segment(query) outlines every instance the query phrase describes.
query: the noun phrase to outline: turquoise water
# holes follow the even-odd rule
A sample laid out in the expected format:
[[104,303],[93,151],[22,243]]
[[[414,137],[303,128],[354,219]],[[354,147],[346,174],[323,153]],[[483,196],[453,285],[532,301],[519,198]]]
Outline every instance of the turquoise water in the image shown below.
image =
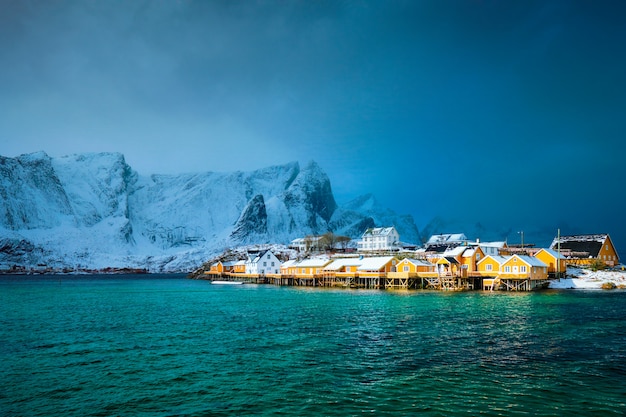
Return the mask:
[[480,293],[397,292],[290,288],[258,285],[219,286],[178,276],[156,276],[62,277],[0,277],[0,415],[200,415],[405,415],[419,413],[426,415],[624,415],[626,411],[626,291],[575,291],[531,293]]

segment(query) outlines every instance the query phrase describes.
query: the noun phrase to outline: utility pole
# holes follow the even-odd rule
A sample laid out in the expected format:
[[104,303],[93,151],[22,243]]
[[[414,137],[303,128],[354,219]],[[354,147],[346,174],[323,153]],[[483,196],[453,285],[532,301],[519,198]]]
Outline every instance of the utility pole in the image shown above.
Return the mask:
[[557,229],[557,256],[558,254],[557,263],[557,277],[559,280],[560,282],[560,257],[561,259],[560,250],[560,229],[561,228]]

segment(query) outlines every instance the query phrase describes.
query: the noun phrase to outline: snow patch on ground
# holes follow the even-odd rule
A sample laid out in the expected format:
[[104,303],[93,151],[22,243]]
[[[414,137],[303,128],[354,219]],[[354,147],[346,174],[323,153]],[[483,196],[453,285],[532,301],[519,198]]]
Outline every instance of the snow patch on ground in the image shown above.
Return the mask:
[[548,288],[557,289],[602,289],[603,284],[612,283],[617,288],[626,289],[626,272],[620,265],[619,269],[606,270],[602,271],[593,271],[588,269],[576,268],[568,268],[567,273],[567,277],[557,280],[552,280]]

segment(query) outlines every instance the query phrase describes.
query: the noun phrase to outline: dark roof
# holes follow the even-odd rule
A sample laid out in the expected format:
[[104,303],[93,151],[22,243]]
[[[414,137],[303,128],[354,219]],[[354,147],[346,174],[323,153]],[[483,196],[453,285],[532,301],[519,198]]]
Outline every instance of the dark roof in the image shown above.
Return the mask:
[[[575,252],[583,252],[588,253],[590,257],[598,257],[603,244],[606,239],[607,235],[579,235],[575,236],[562,236],[560,239],[560,249],[562,250],[566,249]],[[557,238],[555,239],[551,245],[551,249],[556,249],[558,244]]]
[[425,247],[425,252],[430,252],[441,253],[445,252],[450,249],[460,246],[460,244],[445,244],[435,245],[431,244],[426,246]]

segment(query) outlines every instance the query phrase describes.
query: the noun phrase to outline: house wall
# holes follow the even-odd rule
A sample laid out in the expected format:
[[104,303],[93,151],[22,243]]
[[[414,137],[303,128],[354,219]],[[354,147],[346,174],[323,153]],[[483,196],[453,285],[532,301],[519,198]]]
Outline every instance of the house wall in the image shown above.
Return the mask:
[[255,257],[255,262],[247,262],[245,268],[245,272],[248,274],[276,274],[280,273],[280,262],[273,253],[268,251],[269,252],[264,253],[262,257],[257,260]]
[[366,270],[361,270],[357,269],[359,277],[375,277],[380,276],[387,273],[396,271],[396,266],[397,262],[396,259],[392,259],[383,266],[383,267],[376,271]]
[[[512,278],[542,280],[548,278],[547,267],[542,267],[530,265],[516,256],[514,256],[502,264],[500,278]],[[526,272],[522,272],[522,267],[526,267]],[[506,271],[507,267],[511,268],[509,272]]]
[[619,262],[619,258],[611,240],[607,235],[607,238],[603,244],[598,257],[599,259],[609,266],[616,266]]
[[[486,257],[483,261],[478,264],[477,267],[478,272],[482,275],[489,276],[497,276],[500,271],[500,264],[496,260],[492,258]],[[491,270],[488,269],[488,265],[491,265]]]
[[[400,261],[396,266],[396,271],[399,272],[417,273],[422,272],[432,272],[436,269],[434,265],[429,266],[427,265],[417,264],[417,265],[411,262],[406,259]],[[404,268],[407,267],[407,270]]]
[[400,272],[404,272],[413,273],[417,272],[417,266],[411,262],[406,259],[405,259],[401,261],[400,261],[397,266],[397,271]]
[[[548,273],[552,273],[553,274],[557,272],[557,258],[545,250],[541,250],[535,254],[535,257],[547,265],[547,269]],[[562,273],[566,272],[566,259],[560,259],[558,268],[558,272]]]
[[393,243],[399,241],[399,234],[394,229],[387,235],[373,235],[369,234],[363,236],[360,242],[358,243],[359,249],[366,250],[380,250],[389,249],[393,248]]

